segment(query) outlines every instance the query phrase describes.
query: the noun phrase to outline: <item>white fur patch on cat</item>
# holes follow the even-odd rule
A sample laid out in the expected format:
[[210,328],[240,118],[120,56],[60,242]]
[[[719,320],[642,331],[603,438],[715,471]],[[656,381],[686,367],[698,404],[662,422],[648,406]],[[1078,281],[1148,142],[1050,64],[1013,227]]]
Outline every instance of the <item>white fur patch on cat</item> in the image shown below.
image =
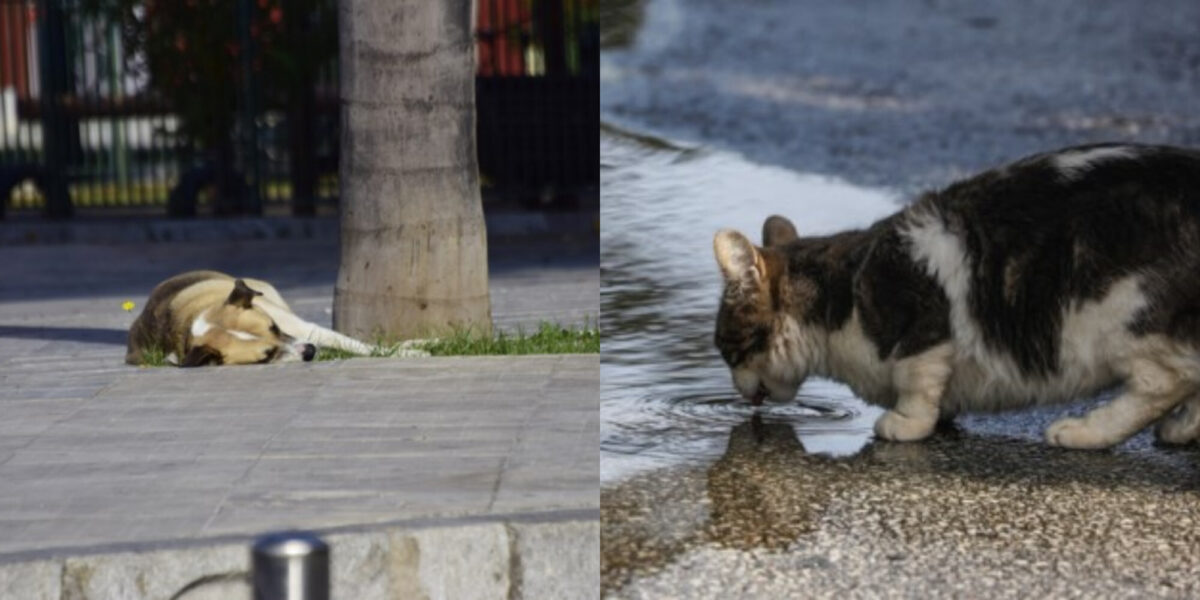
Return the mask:
[[1132,147],[1119,146],[1115,147],[1104,147],[1082,150],[1075,150],[1061,153],[1054,156],[1051,160],[1064,179],[1072,179],[1090,168],[1097,163],[1112,160],[1133,158],[1137,156],[1137,149]]
[[980,330],[970,312],[968,300],[970,284],[971,265],[962,241],[956,234],[947,230],[940,216],[931,209],[911,212],[909,226],[901,232],[909,239],[913,261],[922,267],[943,287],[950,304],[951,329],[959,351],[979,360],[989,359],[991,354],[985,346]]
[[1024,374],[1012,357],[989,347],[970,308],[969,297],[970,264],[961,239],[945,227],[940,217],[932,211],[914,212],[904,233],[910,240],[913,259],[938,281],[950,302],[951,333],[954,346],[953,371],[942,406],[967,411],[988,411],[1009,409],[1035,403],[1056,402],[1097,392],[1114,379],[1121,365],[1138,345],[1127,326],[1149,303],[1138,276],[1129,276],[1115,281],[1098,300],[1074,301],[1064,308],[1059,335],[1058,369],[1056,374],[1043,377]]
[[828,334],[827,350],[824,354],[818,373],[847,383],[858,396],[874,404],[887,407],[894,405],[895,395],[892,387],[891,374],[894,362],[891,358],[881,361],[878,357],[878,348],[866,335],[863,329],[859,310],[854,308],[848,321],[844,326]]

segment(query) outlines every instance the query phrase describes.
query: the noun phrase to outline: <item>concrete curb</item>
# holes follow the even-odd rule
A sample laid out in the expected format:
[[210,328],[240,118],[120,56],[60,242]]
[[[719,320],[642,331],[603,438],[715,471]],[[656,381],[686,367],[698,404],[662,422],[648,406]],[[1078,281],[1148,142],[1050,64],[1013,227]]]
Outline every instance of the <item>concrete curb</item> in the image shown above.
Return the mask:
[[[339,235],[339,223],[336,217],[299,218],[295,217],[252,217],[221,219],[204,218],[178,219],[137,217],[133,218],[83,218],[71,221],[0,221],[0,246],[51,244],[102,244],[269,240],[336,240]],[[490,238],[566,235],[599,235],[599,217],[597,213],[578,212],[497,212],[484,214]]]
[[[333,599],[493,599],[504,600],[540,598],[591,599],[599,595],[599,511],[562,511],[553,513],[472,518],[434,522],[417,521],[320,531],[331,549]],[[247,598],[251,595],[245,577],[248,565],[250,539],[229,538],[110,551],[82,549],[79,555],[63,549],[48,557],[0,563],[0,597],[36,600],[98,600],[103,599],[160,600],[176,597],[185,600]]]

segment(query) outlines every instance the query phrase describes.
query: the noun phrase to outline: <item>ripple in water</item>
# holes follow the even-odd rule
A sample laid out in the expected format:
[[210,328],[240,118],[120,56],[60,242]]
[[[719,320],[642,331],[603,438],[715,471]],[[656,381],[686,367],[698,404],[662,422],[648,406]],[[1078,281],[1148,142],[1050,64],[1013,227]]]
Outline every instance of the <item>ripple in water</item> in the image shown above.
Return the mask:
[[742,399],[725,394],[710,394],[698,393],[662,399],[645,398],[642,402],[645,412],[677,423],[681,427],[708,427],[725,425],[730,426],[741,424],[757,413],[767,423],[791,424],[800,427],[818,424],[827,425],[835,422],[852,420],[858,413],[845,405],[829,402],[821,402],[812,398],[801,398],[789,403],[774,403],[768,402],[756,407]]
[[602,228],[601,233],[601,479],[607,484],[645,470],[719,458],[725,452],[731,430],[758,413],[766,423],[791,425],[808,452],[844,455],[858,451],[869,438],[877,410],[866,406],[845,387],[825,380],[809,380],[795,401],[755,407],[738,398],[712,341],[713,321],[722,283],[711,251],[712,233],[726,226],[754,235],[768,214],[792,215],[803,234],[826,233],[865,225],[896,210],[897,202],[890,194],[747,162],[737,155],[685,147],[608,127],[601,135]]
[[732,428],[750,420],[757,413],[765,423],[791,425],[808,452],[841,455],[853,454],[869,441],[873,423],[880,411],[861,402],[844,386],[830,381],[814,379],[806,383],[794,401],[781,403],[767,402],[757,408],[731,392],[687,391],[668,396],[647,395],[617,404],[610,402],[603,407],[601,451],[607,456],[602,462],[602,480],[609,481],[654,468],[685,462],[713,460],[723,454]]

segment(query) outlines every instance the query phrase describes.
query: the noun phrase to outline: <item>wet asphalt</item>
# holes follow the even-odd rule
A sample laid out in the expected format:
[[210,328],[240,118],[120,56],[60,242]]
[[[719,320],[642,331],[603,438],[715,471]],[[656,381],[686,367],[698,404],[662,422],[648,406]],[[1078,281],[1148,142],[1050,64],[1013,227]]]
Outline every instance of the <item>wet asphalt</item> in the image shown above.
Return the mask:
[[602,118],[615,123],[740,152],[754,161],[844,178],[858,184],[914,190],[943,185],[964,175],[1038,151],[1084,142],[1120,140],[1200,146],[1200,4],[1191,0],[1062,2],[1054,0],[994,0],[974,2],[939,0],[878,0],[867,2],[680,0],[612,1],[602,73]]
[[[734,152],[758,162],[913,194],[1025,154],[1078,143],[1120,140],[1200,146],[1200,2],[1063,2],[1053,0],[961,3],[907,0],[862,3],[696,0],[613,1],[602,73],[602,119],[625,129]],[[705,463],[689,461],[606,484],[602,490],[602,590],[611,598],[808,598],[829,597],[1200,598],[1200,448],[1159,448],[1146,432],[1113,451],[1081,452],[1046,447],[1039,432],[1054,418],[1087,410],[1085,403],[1005,415],[968,417],[922,444],[871,443],[854,456],[835,458],[807,452],[791,426],[749,419],[730,428],[723,456]]]

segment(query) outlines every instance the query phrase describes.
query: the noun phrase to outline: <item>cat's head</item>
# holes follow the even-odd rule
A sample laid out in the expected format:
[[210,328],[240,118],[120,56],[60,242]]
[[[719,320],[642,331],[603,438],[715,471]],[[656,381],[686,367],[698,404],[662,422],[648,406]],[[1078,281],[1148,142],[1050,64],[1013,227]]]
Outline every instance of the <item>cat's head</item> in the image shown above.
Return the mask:
[[714,252],[724,280],[724,288],[716,321],[715,344],[730,369],[735,386],[743,397],[757,405],[768,397],[774,401],[792,400],[809,371],[812,354],[811,343],[801,330],[798,311],[803,311],[810,303],[805,300],[815,294],[814,283],[801,276],[788,274],[786,254],[778,248],[798,239],[794,226],[783,217],[770,217],[764,226],[764,248],[757,247],[739,232],[727,229],[719,231],[714,238]]

